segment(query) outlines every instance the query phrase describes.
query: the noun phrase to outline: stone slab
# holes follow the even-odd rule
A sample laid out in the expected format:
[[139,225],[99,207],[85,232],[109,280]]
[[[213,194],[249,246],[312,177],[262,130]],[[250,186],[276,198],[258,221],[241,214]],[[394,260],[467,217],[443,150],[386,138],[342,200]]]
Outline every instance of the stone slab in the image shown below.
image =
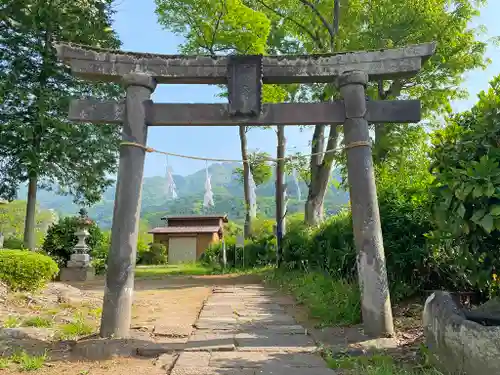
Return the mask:
[[255,369],[243,369],[225,368],[203,367],[179,367],[175,366],[169,375],[256,375]]
[[211,356],[211,352],[189,351],[181,353],[176,363],[176,367],[208,367],[210,360]]
[[81,262],[90,262],[90,255],[88,254],[82,254],[74,253],[76,254],[71,254],[70,258],[72,261]]
[[303,335],[290,335],[278,334],[260,335],[252,333],[240,333],[235,335],[235,341],[239,351],[264,351],[287,352],[307,353],[314,352],[318,349],[317,348],[313,340],[309,336]]
[[154,335],[158,336],[173,337],[171,338],[182,337],[188,337],[193,331],[193,326],[173,326],[161,324],[155,324],[153,330]]
[[189,339],[185,350],[194,351],[231,351],[235,349],[234,334],[222,334],[210,332],[204,332],[196,331]]
[[[227,84],[228,60],[227,56],[171,56],[141,53],[124,53],[120,51],[99,50],[61,43],[56,45],[58,58],[70,66],[73,74],[89,79],[119,82],[123,75],[139,71],[147,73],[153,77],[157,83],[198,84]],[[436,43],[425,43],[401,48],[322,55],[300,56],[264,56],[262,64],[264,83],[286,84],[291,83],[321,83],[332,82],[333,78],[343,73],[358,70],[365,71],[372,80],[389,79],[402,76],[407,77],[417,74],[425,60],[435,53]]]
[[228,368],[260,368],[272,363],[274,366],[312,368],[320,367],[325,367],[326,365],[325,361],[318,355],[298,353],[291,354],[285,353],[255,352],[245,352],[236,351],[232,352],[216,352],[212,353],[209,363],[211,367]]
[[173,367],[176,359],[178,355],[176,354],[162,354],[154,362],[155,366],[159,367],[167,372],[169,372]]
[[269,360],[269,356],[265,353],[259,352],[238,352],[235,351],[231,352],[216,352],[212,353],[210,360],[210,367],[229,368],[257,368],[262,367],[266,360]]
[[296,322],[291,316],[283,314],[274,314],[268,317],[264,316],[251,316],[245,317],[245,316],[236,318],[238,323],[256,322],[260,324],[266,324],[277,325],[281,324],[288,325],[294,325]]
[[81,268],[79,267],[70,268],[72,267],[66,267],[61,270],[60,277],[60,282],[75,281],[89,281],[95,279],[95,269],[92,267]]

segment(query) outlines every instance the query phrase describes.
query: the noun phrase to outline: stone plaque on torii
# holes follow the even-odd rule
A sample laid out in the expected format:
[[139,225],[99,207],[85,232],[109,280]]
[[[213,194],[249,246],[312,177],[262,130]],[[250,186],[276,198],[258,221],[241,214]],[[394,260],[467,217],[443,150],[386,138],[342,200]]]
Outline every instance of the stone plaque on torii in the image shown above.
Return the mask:
[[[62,44],[56,46],[59,58],[69,65],[74,75],[91,80],[124,83],[126,90],[126,99],[122,102],[101,102],[90,99],[74,100],[70,105],[69,118],[76,121],[123,124],[111,242],[101,325],[101,336],[127,337],[130,331],[131,311],[143,171],[146,149],[147,127],[154,126],[269,125],[310,125],[321,124],[344,125],[344,139],[346,151],[355,244],[357,250],[359,282],[362,294],[361,306],[365,332],[377,336],[393,334],[393,326],[388,285],[369,134],[368,123],[411,123],[420,121],[420,100],[384,101],[366,100],[365,88],[369,80],[390,79],[418,74],[424,61],[434,54],[435,43],[427,43],[398,49],[321,55],[291,56],[197,56],[161,55],[103,50],[88,47]],[[319,103],[296,103],[262,104],[261,97],[262,84],[315,83],[326,83],[337,82],[343,100]],[[228,84],[229,104],[155,104],[149,99],[157,84]]]

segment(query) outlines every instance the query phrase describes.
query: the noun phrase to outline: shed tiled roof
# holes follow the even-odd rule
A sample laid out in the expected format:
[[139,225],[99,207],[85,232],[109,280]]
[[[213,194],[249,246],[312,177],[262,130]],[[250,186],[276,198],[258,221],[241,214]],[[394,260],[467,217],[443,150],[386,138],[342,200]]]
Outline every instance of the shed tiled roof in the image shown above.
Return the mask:
[[213,215],[177,215],[165,216],[160,219],[165,220],[194,220],[213,219],[223,219],[226,223],[228,219],[227,214],[215,214]]
[[177,226],[175,227],[158,227],[153,229],[148,233],[155,234],[160,234],[193,233],[193,234],[200,233],[215,233],[220,231],[222,227],[216,226]]

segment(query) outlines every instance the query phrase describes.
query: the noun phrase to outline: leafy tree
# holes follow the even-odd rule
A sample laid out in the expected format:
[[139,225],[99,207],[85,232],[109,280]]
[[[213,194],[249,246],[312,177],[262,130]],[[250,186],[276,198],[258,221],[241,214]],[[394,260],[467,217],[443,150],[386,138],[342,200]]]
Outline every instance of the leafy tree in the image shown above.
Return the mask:
[[[270,154],[263,152],[253,152],[249,154],[249,163],[251,172],[256,186],[259,186],[263,184],[268,182],[271,178],[273,174],[272,166],[269,164]],[[233,172],[236,177],[239,181],[243,182],[243,178],[244,174],[243,168],[237,167]]]
[[[344,50],[395,48],[417,43],[436,41],[438,45],[436,53],[424,66],[421,74],[414,78],[372,83],[368,90],[370,96],[385,100],[400,97],[418,98],[422,100],[424,116],[450,111],[450,101],[465,96],[467,91],[459,86],[466,71],[485,66],[484,54],[486,43],[476,40],[478,29],[469,28],[470,21],[479,14],[479,9],[486,1],[446,0],[420,0],[409,3],[403,0],[343,0],[332,2],[328,0],[245,0],[244,5],[266,16],[271,26],[265,49],[268,53],[286,54],[295,53],[326,53]],[[240,39],[247,35],[247,28],[238,26],[232,30],[230,24],[225,24],[224,33],[218,33],[220,15],[208,0],[192,0],[182,9],[177,6],[169,6],[166,1],[157,0],[160,22],[188,39],[186,46],[200,45],[207,41],[216,46],[211,52],[235,51]],[[309,191],[306,207],[306,221],[310,224],[316,224],[322,219],[324,197],[333,164],[341,155],[333,151],[338,147],[341,136],[341,127],[318,125],[314,127],[311,149],[312,156],[309,163]],[[399,143],[405,141],[407,131],[411,126],[398,124],[380,125],[375,128],[376,136],[374,152],[375,160],[379,162],[398,154]],[[291,101],[330,100],[339,96],[333,85],[288,86]],[[237,13],[240,18],[254,13]],[[226,12],[231,12],[229,5]]]
[[2,129],[0,137],[0,156],[8,161],[0,174],[0,196],[9,199],[14,198],[20,184],[28,182],[28,193],[24,237],[25,247],[34,249],[34,230],[37,188],[51,189],[56,183],[61,194],[71,194],[77,202],[90,204],[99,200],[102,192],[112,181],[107,177],[115,171],[119,131],[117,127],[87,124],[72,124],[67,119],[68,104],[71,96],[92,96],[98,98],[117,98],[121,93],[116,85],[103,84],[97,85],[88,83],[71,76],[69,69],[58,62],[53,44],[56,40],[102,47],[117,48],[120,43],[111,29],[111,0],[80,0],[74,1],[52,0],[10,0],[1,4],[0,33],[0,125]]
[[[22,238],[26,213],[26,202],[18,200],[9,203],[0,205],[0,232],[5,236],[6,242],[4,243],[4,247],[14,249],[19,248],[19,244],[15,246],[9,245],[15,243],[22,243]],[[53,212],[36,207],[35,222],[36,245],[39,246],[42,242],[48,227],[55,219]]]
[[[249,7],[241,0],[229,0],[225,1],[213,0],[173,0],[155,0],[160,24],[176,33],[185,37],[186,41],[181,47],[181,52],[186,53],[209,54],[213,56],[220,54],[232,53],[241,54],[266,54],[266,47],[271,25],[269,20],[263,12],[257,11]],[[252,218],[250,212],[249,163],[243,162],[243,171],[244,196],[246,209],[245,222],[245,236],[248,237],[252,231]],[[276,85],[265,85],[263,89],[263,102],[282,102],[286,96],[286,92]],[[245,125],[239,125],[239,132],[242,161],[249,160],[247,137],[247,132],[252,128]],[[228,96],[223,91],[222,96]]]
[[[56,261],[60,267],[65,267],[70,258],[71,255],[74,251],[74,246],[78,243],[78,239],[75,234],[81,226],[81,216],[64,217],[57,223],[51,225],[48,230],[42,246],[42,250]],[[89,233],[89,237],[85,240],[90,252],[99,247],[103,240],[103,235],[96,223],[90,220],[90,224],[87,229]]]
[[434,183],[436,195],[434,206],[437,229],[432,234],[432,238],[438,241],[439,248],[445,252],[440,255],[456,267],[458,276],[455,281],[458,288],[477,288],[486,295],[493,285],[492,275],[500,270],[498,251],[500,240],[500,117],[498,110],[500,103],[500,75],[491,80],[489,90],[481,92],[477,104],[469,111],[455,115],[448,119],[446,127],[436,132],[433,140],[432,161],[432,170],[436,178]]
[[[333,10],[331,1],[289,0],[248,0],[249,6],[266,14],[271,21],[272,26],[267,49],[273,53],[321,53],[352,50],[395,48],[418,43],[436,41],[438,46],[436,53],[423,67],[422,72],[415,78],[371,83],[368,89],[369,96],[384,100],[402,97],[422,99],[424,117],[450,111],[450,101],[465,96],[467,91],[459,86],[463,79],[463,72],[485,66],[484,53],[487,44],[476,39],[479,29],[469,28],[470,21],[479,14],[479,9],[486,1],[452,0],[421,0],[410,2],[402,0],[341,0],[334,3]],[[331,152],[310,157],[309,189],[305,219],[310,224],[316,224],[321,220],[324,196],[333,163],[342,159],[339,153]],[[396,124],[385,125],[379,124],[375,128],[376,135],[374,153],[375,161],[383,161],[392,156],[397,156],[399,143],[406,138],[406,130],[412,126]],[[328,136],[326,126],[316,125],[314,130],[310,153],[316,154],[325,150],[332,151],[338,147],[341,134],[339,128],[330,125]],[[295,101],[326,100],[336,98],[338,94],[332,85],[317,85],[296,90]]]

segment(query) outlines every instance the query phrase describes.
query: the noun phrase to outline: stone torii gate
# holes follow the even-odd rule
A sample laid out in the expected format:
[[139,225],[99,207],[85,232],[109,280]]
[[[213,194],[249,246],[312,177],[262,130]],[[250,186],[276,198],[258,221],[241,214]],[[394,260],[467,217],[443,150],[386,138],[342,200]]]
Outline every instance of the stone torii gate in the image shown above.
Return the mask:
[[[420,121],[420,102],[416,100],[386,101],[366,100],[365,89],[368,81],[412,76],[418,73],[424,61],[434,54],[435,43],[427,43],[399,49],[307,56],[173,56],[94,49],[89,47],[61,44],[56,46],[59,58],[71,68],[73,74],[84,79],[123,83],[126,89],[125,102],[100,102],[90,99],[72,101],[69,112],[69,118],[76,121],[123,124],[123,143],[120,152],[111,242],[101,325],[101,337],[127,337],[130,331],[131,311],[143,172],[148,127],[158,126],[267,125],[286,125],[343,124],[355,241],[358,257],[358,272],[362,298],[362,313],[365,332],[375,336],[393,334],[393,326],[378,205],[368,127],[368,123],[410,123]],[[295,103],[261,104],[262,84],[314,83],[326,83],[337,82],[343,100],[319,103]],[[228,84],[229,104],[155,104],[149,99],[157,84]]]

